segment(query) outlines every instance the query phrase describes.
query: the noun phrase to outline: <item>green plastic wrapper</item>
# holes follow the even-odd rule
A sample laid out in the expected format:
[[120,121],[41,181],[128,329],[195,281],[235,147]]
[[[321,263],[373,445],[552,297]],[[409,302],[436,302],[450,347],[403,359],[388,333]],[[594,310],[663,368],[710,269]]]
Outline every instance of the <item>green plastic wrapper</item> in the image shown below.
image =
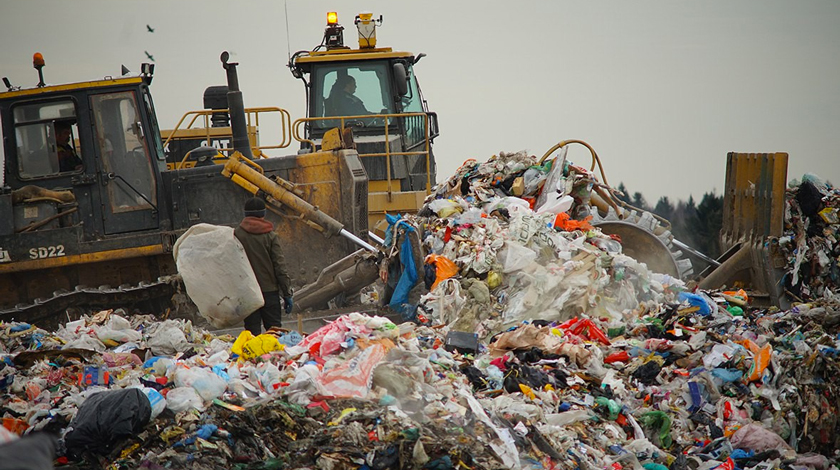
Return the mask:
[[672,445],[672,439],[670,435],[671,421],[667,414],[661,411],[653,411],[643,414],[640,420],[645,426],[659,428],[659,435],[660,441],[663,447],[667,448]]

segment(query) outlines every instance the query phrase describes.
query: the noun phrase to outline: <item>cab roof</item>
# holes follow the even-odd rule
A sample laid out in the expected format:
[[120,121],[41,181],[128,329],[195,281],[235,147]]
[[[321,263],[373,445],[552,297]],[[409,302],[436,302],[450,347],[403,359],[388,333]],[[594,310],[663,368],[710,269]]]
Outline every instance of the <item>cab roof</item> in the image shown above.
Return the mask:
[[132,76],[130,77],[106,78],[99,80],[88,81],[73,83],[53,85],[49,85],[41,87],[35,87],[10,91],[6,91],[0,92],[0,100],[12,98],[58,92],[65,92],[83,89],[108,87],[139,84],[144,82],[143,76]]
[[322,51],[314,51],[306,55],[295,58],[295,64],[301,65],[317,63],[334,62],[371,60],[382,59],[405,58],[413,57],[413,54],[409,52],[394,51],[390,48],[378,48],[365,50],[349,49],[337,49]]

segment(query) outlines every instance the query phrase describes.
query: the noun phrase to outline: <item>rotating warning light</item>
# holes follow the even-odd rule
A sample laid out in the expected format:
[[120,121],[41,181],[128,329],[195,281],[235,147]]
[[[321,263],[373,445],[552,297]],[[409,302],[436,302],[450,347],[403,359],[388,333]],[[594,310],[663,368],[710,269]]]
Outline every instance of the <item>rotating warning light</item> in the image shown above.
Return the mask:
[[327,12],[327,23],[324,35],[324,43],[327,47],[328,50],[340,48],[345,48],[343,38],[343,27],[338,24],[337,12]]

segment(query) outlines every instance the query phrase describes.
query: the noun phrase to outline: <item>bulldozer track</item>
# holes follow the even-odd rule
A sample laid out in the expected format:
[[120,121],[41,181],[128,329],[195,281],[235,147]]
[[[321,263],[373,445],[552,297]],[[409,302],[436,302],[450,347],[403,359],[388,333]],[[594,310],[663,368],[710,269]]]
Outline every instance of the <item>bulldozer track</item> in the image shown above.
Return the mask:
[[142,282],[136,285],[122,285],[117,287],[105,286],[95,287],[77,286],[73,291],[55,291],[51,297],[36,299],[32,302],[19,304],[11,308],[0,310],[0,321],[24,321],[42,326],[46,326],[59,321],[59,317],[67,308],[74,307],[92,308],[101,307],[113,308],[120,307],[131,307],[144,302],[159,300],[164,300],[168,301],[177,290],[177,285],[179,281],[177,276],[163,276],[152,282]]

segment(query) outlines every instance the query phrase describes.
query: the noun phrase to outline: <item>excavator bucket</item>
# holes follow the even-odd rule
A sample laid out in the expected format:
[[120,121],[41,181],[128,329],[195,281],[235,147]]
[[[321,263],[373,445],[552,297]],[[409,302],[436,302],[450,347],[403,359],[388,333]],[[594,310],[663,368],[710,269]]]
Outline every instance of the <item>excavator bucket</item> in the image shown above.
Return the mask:
[[788,153],[732,153],[727,154],[727,165],[721,238],[721,245],[724,252],[720,259],[722,264],[706,275],[700,283],[700,288],[715,289],[723,287],[747,287],[753,291],[754,303],[785,307],[784,288],[781,282],[785,263],[778,250],[778,239],[783,233]]

